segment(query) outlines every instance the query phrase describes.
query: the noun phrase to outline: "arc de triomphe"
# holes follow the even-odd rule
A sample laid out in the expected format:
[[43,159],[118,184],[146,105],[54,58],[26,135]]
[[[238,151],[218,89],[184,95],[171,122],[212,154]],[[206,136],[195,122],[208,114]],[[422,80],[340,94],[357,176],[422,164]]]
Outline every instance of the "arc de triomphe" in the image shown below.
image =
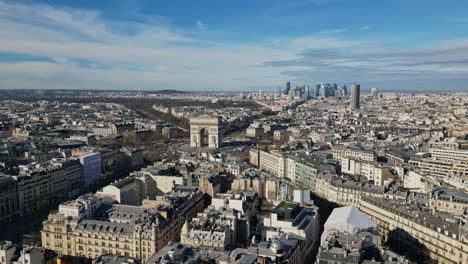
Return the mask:
[[190,118],[190,147],[202,147],[207,146],[210,148],[218,148],[221,142],[220,127],[221,120],[220,117],[214,117],[201,116],[195,117]]

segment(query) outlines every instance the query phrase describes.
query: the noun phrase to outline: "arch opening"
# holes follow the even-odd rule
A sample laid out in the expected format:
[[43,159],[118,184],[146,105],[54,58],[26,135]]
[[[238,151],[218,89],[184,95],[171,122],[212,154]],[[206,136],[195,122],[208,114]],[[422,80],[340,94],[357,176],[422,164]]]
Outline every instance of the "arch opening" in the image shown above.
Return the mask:
[[199,133],[200,135],[200,146],[208,146],[209,144],[209,132],[207,128],[202,128]]

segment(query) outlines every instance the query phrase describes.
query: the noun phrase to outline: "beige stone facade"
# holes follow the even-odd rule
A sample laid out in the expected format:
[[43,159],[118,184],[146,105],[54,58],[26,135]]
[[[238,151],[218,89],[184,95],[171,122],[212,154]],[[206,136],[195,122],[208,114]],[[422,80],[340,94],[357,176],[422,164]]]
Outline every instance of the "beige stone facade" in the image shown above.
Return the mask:
[[219,117],[214,118],[212,117],[191,117],[190,120],[190,146],[196,148],[206,146],[210,148],[217,148],[220,146],[221,138],[220,123],[221,121]]
[[[170,241],[179,241],[182,224],[188,219],[204,209],[202,192],[195,190],[190,190],[190,194],[182,195],[180,201],[173,205],[174,199],[160,199],[154,204],[146,201],[145,206],[137,206],[102,204],[95,202],[99,197],[88,199],[81,199],[79,203],[69,202],[60,208],[59,212],[51,213],[43,223],[41,234],[42,246],[55,251],[61,256],[72,256],[93,259],[102,254],[111,254],[139,258],[144,262],[166,245]],[[76,215],[69,212],[81,212]]]
[[358,208],[363,212],[370,216],[372,220],[376,222],[383,239],[387,240],[391,236],[402,248],[406,247],[419,254],[423,254],[439,263],[468,263],[468,226],[460,225],[455,222],[450,222],[440,216],[437,212],[445,212],[461,216],[467,208],[466,203],[456,199],[447,199],[443,196],[431,197],[429,204],[435,213],[424,212],[414,207],[406,206],[404,200],[399,202],[392,199],[385,198],[384,189],[380,190],[375,186],[368,186],[354,182],[346,182],[340,179],[330,177],[317,179],[316,194],[322,198],[342,206],[350,205]]
[[388,239],[392,235],[402,247],[406,247],[418,254],[427,254],[430,258],[438,263],[468,263],[468,243],[467,230],[466,226],[460,227],[455,223],[448,222],[443,219],[430,214],[419,211],[411,211],[411,209],[392,201],[368,197],[364,197],[361,201],[360,206],[360,210],[370,216],[372,220],[376,222],[380,233],[384,239]]

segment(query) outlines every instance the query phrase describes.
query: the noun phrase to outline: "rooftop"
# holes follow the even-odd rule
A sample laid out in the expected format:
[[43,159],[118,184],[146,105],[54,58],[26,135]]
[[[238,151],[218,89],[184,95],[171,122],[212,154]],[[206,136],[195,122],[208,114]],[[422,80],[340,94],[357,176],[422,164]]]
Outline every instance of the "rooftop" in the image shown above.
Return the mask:
[[120,256],[108,254],[104,254],[106,255],[101,255],[96,258],[93,260],[93,264],[140,264],[141,262],[139,259],[126,256]]

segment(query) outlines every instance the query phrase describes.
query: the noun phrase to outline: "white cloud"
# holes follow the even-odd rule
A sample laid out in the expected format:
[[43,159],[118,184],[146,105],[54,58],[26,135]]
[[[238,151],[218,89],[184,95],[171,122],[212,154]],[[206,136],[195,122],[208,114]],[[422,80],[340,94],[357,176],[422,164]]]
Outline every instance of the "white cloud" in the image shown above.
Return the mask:
[[304,37],[300,37],[290,40],[289,41],[289,45],[293,48],[301,50],[308,49],[330,49],[350,47],[362,44],[365,42],[347,40],[339,38],[334,37],[322,36],[306,36]]
[[[440,42],[436,47],[416,50],[402,50],[398,51],[378,50],[374,51],[368,50],[355,51],[354,47],[351,51],[335,51],[313,50],[304,52],[297,58],[287,61],[273,61],[266,64],[282,68],[302,66],[304,69],[288,70],[283,73],[299,80],[305,80],[313,78],[318,78],[328,81],[345,82],[351,80],[360,80],[377,83],[386,81],[390,82],[414,80],[423,80],[428,87],[435,87],[430,81],[449,81],[466,80],[468,75],[468,41],[462,39]],[[467,89],[463,86],[456,89]]]
[[314,35],[308,35],[292,38],[280,38],[245,44],[232,44],[207,40],[212,32],[207,32],[207,26],[201,21],[196,21],[196,27],[189,29],[175,27],[166,21],[154,20],[145,22],[107,21],[98,11],[56,8],[50,6],[34,4],[28,5],[0,1],[0,52],[41,57],[41,61],[0,62],[0,88],[17,88],[134,89],[230,90],[241,90],[261,87],[274,89],[286,79],[308,82],[357,80],[362,79],[386,80],[411,77],[420,79],[424,74],[434,78],[467,76],[468,40],[456,40],[444,42],[436,49],[417,51],[385,51],[375,42],[349,39],[333,34],[343,32],[347,29],[326,30]]
[[323,30],[318,33],[325,34],[337,34],[342,33],[348,31],[348,29],[346,28],[336,28],[338,29]]
[[[276,83],[274,76],[282,77],[279,69],[260,66],[263,62],[272,58],[285,59],[294,57],[296,52],[266,47],[262,44],[234,45],[206,41],[197,32],[175,27],[167,23],[154,22],[138,23],[123,21],[106,21],[99,12],[73,9],[59,9],[43,5],[25,5],[0,2],[0,52],[44,57],[49,58],[51,62],[36,62],[0,63],[3,70],[0,88],[13,88],[26,86],[47,88],[49,82],[50,87],[91,88],[140,88],[213,89],[244,89],[252,87],[269,86]],[[87,66],[80,66],[79,61],[86,61]],[[207,28],[200,20],[199,28]]]
[[208,28],[201,20],[197,20],[196,23],[196,25],[198,29],[203,31],[208,29]]
[[364,26],[359,29],[361,31],[366,31],[371,29],[370,26]]

